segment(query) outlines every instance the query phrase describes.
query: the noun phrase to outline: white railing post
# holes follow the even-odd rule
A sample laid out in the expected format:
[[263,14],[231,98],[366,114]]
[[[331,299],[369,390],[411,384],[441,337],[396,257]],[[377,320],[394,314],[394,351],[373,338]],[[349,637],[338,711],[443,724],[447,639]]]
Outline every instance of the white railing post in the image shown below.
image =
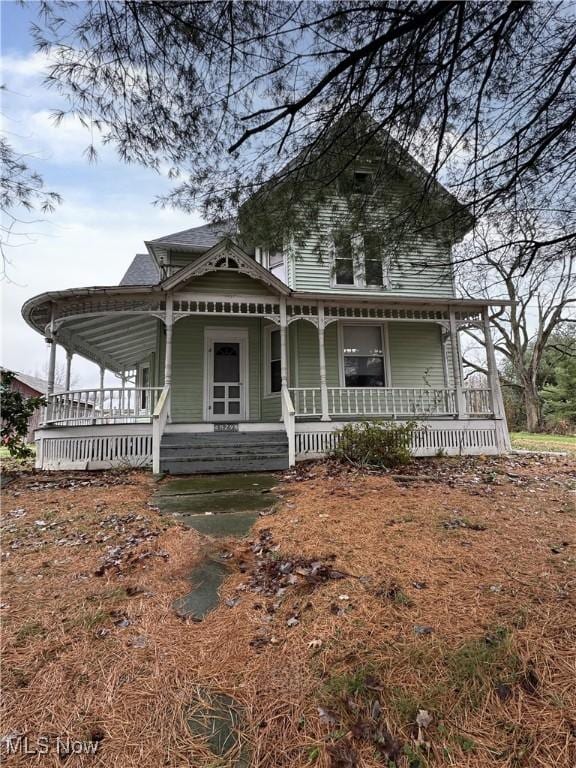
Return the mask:
[[162,436],[164,431],[168,416],[168,411],[170,399],[170,387],[166,385],[163,389],[152,416],[152,456],[153,474],[160,474],[160,449]]
[[326,422],[331,420],[329,412],[327,384],[326,369],[325,344],[325,328],[324,305],[320,300],[318,303],[318,332],[319,354],[319,367],[320,385],[321,407],[321,421]]
[[282,387],[281,393],[282,397],[282,414],[288,441],[289,467],[294,466],[295,462],[295,410],[291,400],[290,393],[287,387]]
[[465,400],[463,391],[459,351],[458,332],[455,314],[455,309],[449,308],[449,324],[450,330],[451,350],[455,396],[456,414],[457,418],[461,419],[465,418],[466,412]]

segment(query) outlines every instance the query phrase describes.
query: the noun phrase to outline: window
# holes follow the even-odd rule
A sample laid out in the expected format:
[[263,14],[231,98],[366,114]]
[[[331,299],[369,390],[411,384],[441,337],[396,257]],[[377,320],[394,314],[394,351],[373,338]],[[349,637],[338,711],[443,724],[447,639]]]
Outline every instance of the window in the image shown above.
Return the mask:
[[374,178],[372,173],[367,171],[354,171],[353,176],[353,182],[352,189],[353,193],[358,194],[370,195],[373,193],[374,183]]
[[371,287],[383,287],[383,269],[382,252],[380,236],[374,233],[365,233],[363,237],[364,266],[365,270],[365,285]]
[[337,286],[352,286],[360,288],[379,288],[388,287],[388,281],[383,258],[382,240],[379,233],[369,232],[363,234],[353,235],[349,233],[338,233],[334,235],[334,274],[333,283]]
[[268,252],[268,268],[270,272],[283,282],[286,283],[286,279],[287,277],[284,256],[281,250],[272,250]]
[[335,267],[335,281],[337,285],[355,285],[354,262],[354,255],[351,235],[343,233],[338,233],[334,239]]
[[279,330],[271,330],[269,334],[269,393],[276,393],[281,391],[281,338]]
[[145,411],[148,405],[148,393],[146,388],[150,387],[150,363],[145,363],[140,365],[139,374],[139,386],[142,388],[140,392],[140,408]]
[[343,362],[345,383],[345,387],[385,387],[384,349],[381,326],[351,325],[344,325],[343,330]]
[[338,178],[338,188],[340,193],[347,196],[351,194],[368,195],[372,195],[374,191],[374,176],[373,172],[365,170],[355,170],[351,172],[348,170],[340,174]]

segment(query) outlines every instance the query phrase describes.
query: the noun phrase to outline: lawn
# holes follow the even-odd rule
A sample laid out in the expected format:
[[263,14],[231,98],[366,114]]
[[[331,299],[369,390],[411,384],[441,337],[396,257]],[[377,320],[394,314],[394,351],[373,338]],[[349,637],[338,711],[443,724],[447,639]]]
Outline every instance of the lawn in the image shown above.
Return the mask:
[[[280,500],[271,514],[260,518],[246,540],[220,539],[212,546],[230,570],[221,587],[219,604],[201,623],[179,618],[171,603],[191,589],[187,577],[200,558],[206,539],[150,506],[156,483],[148,473],[22,473],[4,486],[2,502],[3,734],[27,734],[31,746],[42,736],[66,738],[98,745],[94,756],[66,754],[66,767],[211,768],[236,765],[253,768],[427,768],[522,768],[572,768],[576,763],[576,635],[575,576],[576,556],[575,463],[573,457],[518,457],[421,460],[392,475],[362,472],[327,463],[306,463],[278,478]],[[199,703],[228,713],[243,741],[242,760],[217,759],[197,720]],[[62,766],[62,760],[52,751],[45,756],[8,755],[6,766]]]
[[513,448],[525,450],[542,451],[552,451],[576,453],[576,435],[560,435],[522,432],[512,432],[510,436]]

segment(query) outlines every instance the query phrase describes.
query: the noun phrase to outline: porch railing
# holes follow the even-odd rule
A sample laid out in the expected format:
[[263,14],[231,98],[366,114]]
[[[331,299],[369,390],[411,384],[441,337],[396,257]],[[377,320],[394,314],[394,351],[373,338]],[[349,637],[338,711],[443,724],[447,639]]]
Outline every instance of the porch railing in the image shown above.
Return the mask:
[[481,416],[488,416],[493,414],[492,394],[490,389],[482,389],[477,388],[473,389],[464,389],[464,395],[466,407],[466,411],[468,415]]
[[160,474],[160,450],[162,437],[170,412],[170,385],[168,384],[162,390],[152,416],[153,431],[152,434],[152,454],[153,474]]
[[[329,414],[333,417],[365,416],[370,417],[423,417],[452,416],[456,415],[456,394],[453,388],[391,388],[387,387],[355,388],[336,387],[327,389]],[[290,388],[296,414],[300,417],[317,417],[321,415],[321,388]],[[465,399],[468,416],[486,416],[492,414],[490,390],[465,390]]]
[[290,391],[286,386],[283,386],[281,391],[282,405],[282,415],[288,441],[289,466],[295,465],[295,420],[296,412],[291,398]]
[[110,424],[115,423],[143,423],[150,422],[162,390],[156,387],[140,387],[136,388],[123,388],[85,389],[56,393],[48,396],[44,419],[44,424],[77,425]]

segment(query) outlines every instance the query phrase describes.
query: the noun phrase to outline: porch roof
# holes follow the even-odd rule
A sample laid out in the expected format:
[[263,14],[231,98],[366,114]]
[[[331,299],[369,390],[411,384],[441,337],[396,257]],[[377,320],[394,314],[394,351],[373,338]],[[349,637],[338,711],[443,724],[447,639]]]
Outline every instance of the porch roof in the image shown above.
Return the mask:
[[[167,294],[172,293],[178,300],[178,285],[170,291],[158,286],[130,286],[90,287],[47,292],[28,300],[22,308],[23,317],[34,330],[45,336],[49,336],[53,308],[57,343],[113,371],[119,372],[132,368],[155,351],[159,324],[164,319]],[[321,300],[326,306],[351,307],[361,305],[396,308],[406,307],[445,310],[449,308],[475,310],[488,306],[505,306],[511,302],[495,300],[390,295],[385,298],[348,293],[334,293],[294,292],[286,289],[284,296],[288,304],[314,305]],[[268,316],[268,311],[259,312],[259,304],[279,301],[281,292],[274,294],[270,285],[271,297],[222,297],[214,295],[213,302],[227,305],[239,302],[253,302],[257,309],[250,316]],[[229,314],[223,307],[222,312],[214,311],[211,316]]]

